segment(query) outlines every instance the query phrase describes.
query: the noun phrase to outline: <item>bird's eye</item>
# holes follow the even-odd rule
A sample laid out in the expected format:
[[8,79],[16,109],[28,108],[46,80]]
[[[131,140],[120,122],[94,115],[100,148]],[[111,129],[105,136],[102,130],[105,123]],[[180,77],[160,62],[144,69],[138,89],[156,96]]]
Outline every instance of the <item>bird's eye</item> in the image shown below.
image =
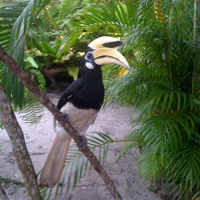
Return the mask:
[[93,56],[92,57],[92,53],[89,52],[87,53],[85,58],[89,61],[91,61]]

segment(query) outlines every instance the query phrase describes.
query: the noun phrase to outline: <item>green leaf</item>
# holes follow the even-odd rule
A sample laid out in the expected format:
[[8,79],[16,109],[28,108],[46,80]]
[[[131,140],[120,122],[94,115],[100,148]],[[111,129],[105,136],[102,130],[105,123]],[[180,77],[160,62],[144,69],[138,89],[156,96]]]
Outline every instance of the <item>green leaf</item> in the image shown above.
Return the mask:
[[38,65],[32,57],[27,57],[26,59],[26,63],[27,62],[33,67],[38,69]]
[[70,71],[68,71],[69,75],[73,77],[73,78],[75,81],[78,77],[78,73],[80,69],[80,68],[72,66],[66,68]]
[[56,50],[52,48],[50,44],[44,41],[40,43],[41,46],[44,53],[50,54],[54,56],[56,54]]
[[[24,68],[24,61],[23,63],[24,56],[24,52],[25,40],[28,33],[32,25],[32,23],[38,14],[37,11],[44,7],[50,0],[49,1],[43,0],[31,0],[28,4],[24,4],[26,5],[25,9],[23,4],[16,4],[0,7],[5,10],[4,11],[5,17],[8,19],[12,17],[18,17],[13,25],[13,26],[10,39],[10,43],[9,47],[5,47],[10,50],[10,55],[14,58],[21,68]],[[21,109],[24,102],[24,88],[23,86],[12,73],[10,73],[7,67],[4,67],[3,71],[3,75],[1,81],[10,99],[12,95],[12,97],[14,101],[14,104],[19,106]],[[15,13],[16,8],[21,6],[22,8],[23,9],[19,8]],[[15,14],[13,15],[14,12]]]

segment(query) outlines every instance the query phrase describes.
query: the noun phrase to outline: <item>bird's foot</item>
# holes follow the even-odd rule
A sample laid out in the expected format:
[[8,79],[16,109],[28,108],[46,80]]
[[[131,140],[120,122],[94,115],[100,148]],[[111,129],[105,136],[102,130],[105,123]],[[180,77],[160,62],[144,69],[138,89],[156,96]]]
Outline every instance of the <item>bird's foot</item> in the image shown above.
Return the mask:
[[66,113],[62,113],[59,117],[60,120],[66,122],[70,121],[69,120],[69,115]]
[[85,149],[87,146],[87,139],[84,135],[80,135],[81,139],[82,137],[82,142],[78,145],[76,146],[78,146],[80,151],[85,150]]

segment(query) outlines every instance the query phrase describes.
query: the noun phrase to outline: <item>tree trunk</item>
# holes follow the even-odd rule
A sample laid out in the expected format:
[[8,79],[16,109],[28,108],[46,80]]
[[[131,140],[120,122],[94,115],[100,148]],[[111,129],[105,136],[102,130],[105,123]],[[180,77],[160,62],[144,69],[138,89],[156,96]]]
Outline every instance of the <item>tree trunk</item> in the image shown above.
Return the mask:
[[192,89],[192,94],[194,94],[198,91],[200,90],[200,57],[200,1],[196,0],[195,0],[194,5],[194,38],[195,52],[196,54],[194,62],[193,71]]
[[19,168],[22,174],[24,181],[28,194],[28,199],[35,200],[40,200],[42,199],[39,192],[39,188],[37,182],[37,178],[31,159],[27,150],[25,142],[23,133],[20,126],[19,125],[15,115],[7,97],[7,96],[1,84],[0,86],[0,118],[2,122],[4,127],[9,135],[13,150],[13,152]]
[[[69,123],[63,116],[62,114],[54,104],[49,100],[44,92],[33,84],[33,82],[28,76],[18,65],[15,60],[6,53],[0,45],[0,59],[17,77],[39,100],[53,115],[55,118],[63,127],[74,140],[79,147],[83,140],[77,132]],[[86,149],[82,151],[87,158],[89,160],[96,171],[100,175],[112,196],[113,196],[113,198],[117,200],[121,200],[122,199],[120,194],[117,189],[113,183],[113,182],[106,171],[99,162],[96,157],[87,146]]]

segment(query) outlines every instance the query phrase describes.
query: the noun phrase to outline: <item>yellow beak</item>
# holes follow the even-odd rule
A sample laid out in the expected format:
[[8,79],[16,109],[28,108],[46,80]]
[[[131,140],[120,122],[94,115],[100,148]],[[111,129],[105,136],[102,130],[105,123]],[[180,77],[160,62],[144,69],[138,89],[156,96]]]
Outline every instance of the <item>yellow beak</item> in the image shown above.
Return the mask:
[[121,53],[114,49],[108,48],[99,48],[101,49],[97,49],[93,51],[94,61],[96,64],[102,66],[102,65],[111,64],[115,64],[120,65],[128,69],[130,69],[129,65],[127,61],[123,55]]

